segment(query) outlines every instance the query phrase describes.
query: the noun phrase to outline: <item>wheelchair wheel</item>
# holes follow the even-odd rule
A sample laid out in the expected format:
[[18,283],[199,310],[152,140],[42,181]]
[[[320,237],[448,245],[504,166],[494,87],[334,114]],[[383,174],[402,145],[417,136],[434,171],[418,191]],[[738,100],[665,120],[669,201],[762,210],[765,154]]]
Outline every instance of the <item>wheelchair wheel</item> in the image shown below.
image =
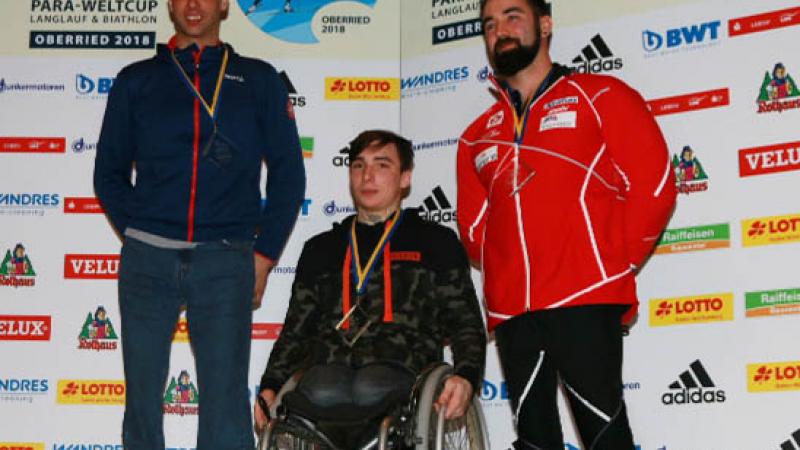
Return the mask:
[[257,450],[326,450],[330,448],[307,435],[309,432],[304,432],[279,421],[273,420],[266,428],[260,437]]
[[452,367],[448,365],[441,365],[432,370],[426,378],[421,389],[417,404],[415,434],[415,450],[489,450],[489,444],[484,417],[479,400],[474,396],[471,406],[462,418],[450,420],[445,420],[443,415],[438,414],[433,406],[443,387],[446,378],[452,374]]

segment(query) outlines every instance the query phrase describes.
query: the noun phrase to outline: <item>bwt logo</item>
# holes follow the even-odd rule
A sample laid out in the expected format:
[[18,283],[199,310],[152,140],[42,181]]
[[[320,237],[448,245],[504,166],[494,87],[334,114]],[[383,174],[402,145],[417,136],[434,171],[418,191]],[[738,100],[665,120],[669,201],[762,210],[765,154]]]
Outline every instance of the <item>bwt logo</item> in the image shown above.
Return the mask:
[[669,29],[664,33],[660,33],[645,29],[642,33],[642,44],[645,51],[650,52],[654,52],[663,48],[671,49],[685,45],[698,44],[707,41],[716,41],[719,37],[719,29],[721,22],[718,20],[684,27]]
[[484,380],[482,386],[480,394],[480,399],[483,401],[504,400],[508,400],[508,394],[507,385],[505,381],[501,382],[499,387],[495,384],[487,380]]
[[114,82],[114,78],[101,77],[96,79],[94,79],[82,74],[76,74],[76,90],[79,94],[84,95],[95,94],[104,95],[108,94]]

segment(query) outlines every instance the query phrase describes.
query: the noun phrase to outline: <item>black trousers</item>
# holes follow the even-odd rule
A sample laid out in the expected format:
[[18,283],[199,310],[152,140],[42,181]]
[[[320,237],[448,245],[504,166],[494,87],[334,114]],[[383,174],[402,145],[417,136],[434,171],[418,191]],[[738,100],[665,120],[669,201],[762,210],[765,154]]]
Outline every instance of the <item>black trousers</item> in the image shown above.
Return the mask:
[[563,385],[573,417],[585,450],[632,450],[634,446],[622,393],[621,367],[622,363],[622,332],[621,317],[627,307],[619,305],[590,305],[525,313],[504,322],[495,329],[496,343],[516,423],[518,438],[514,443],[514,449],[564,450],[564,444],[557,403],[557,392],[559,379]]

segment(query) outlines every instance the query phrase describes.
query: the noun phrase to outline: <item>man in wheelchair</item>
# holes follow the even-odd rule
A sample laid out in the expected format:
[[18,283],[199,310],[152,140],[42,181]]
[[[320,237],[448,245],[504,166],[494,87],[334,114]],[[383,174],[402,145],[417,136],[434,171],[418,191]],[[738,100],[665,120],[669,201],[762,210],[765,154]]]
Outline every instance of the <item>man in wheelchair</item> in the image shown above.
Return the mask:
[[[325,430],[325,434],[338,448],[363,448],[370,417],[380,418],[408,398],[418,374],[443,360],[443,346],[451,345],[454,363],[452,376],[447,377],[433,399],[435,410],[442,410],[445,419],[459,418],[467,412],[481,384],[485,358],[486,336],[467,258],[455,232],[443,226],[423,220],[416,209],[401,209],[401,201],[410,191],[414,154],[409,141],[389,131],[371,130],[360,133],[348,146],[350,190],[357,213],[307,241],[299,260],[283,329],[273,348],[261,382],[260,397],[271,407],[277,394],[293,375],[302,371],[293,394],[283,398],[282,407]],[[258,403],[255,408],[256,429],[262,429],[268,420]]]

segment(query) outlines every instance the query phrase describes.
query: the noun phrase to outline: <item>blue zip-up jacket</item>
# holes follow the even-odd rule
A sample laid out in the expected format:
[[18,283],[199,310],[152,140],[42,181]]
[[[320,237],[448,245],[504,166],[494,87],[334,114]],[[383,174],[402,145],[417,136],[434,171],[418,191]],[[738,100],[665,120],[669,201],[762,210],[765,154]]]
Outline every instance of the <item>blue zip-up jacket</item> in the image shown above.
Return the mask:
[[[131,64],[120,71],[110,92],[98,145],[94,176],[95,191],[112,224],[121,235],[129,227],[168,238],[199,242],[226,239],[255,239],[254,250],[274,260],[278,258],[292,228],[304,197],[305,173],[297,130],[287,92],[275,69],[264,61],[240,56],[227,44],[200,49],[194,44],[184,49],[175,49],[173,45],[159,44],[155,57]],[[228,65],[221,83],[215,112],[216,126],[201,102],[192,92],[191,85],[197,86],[208,104],[212,104],[225,49],[228,53]],[[267,206],[262,209],[259,183],[263,160],[267,163],[268,174],[266,184]],[[181,75],[172,54],[188,76]],[[136,170],[135,185],[131,173]]]

